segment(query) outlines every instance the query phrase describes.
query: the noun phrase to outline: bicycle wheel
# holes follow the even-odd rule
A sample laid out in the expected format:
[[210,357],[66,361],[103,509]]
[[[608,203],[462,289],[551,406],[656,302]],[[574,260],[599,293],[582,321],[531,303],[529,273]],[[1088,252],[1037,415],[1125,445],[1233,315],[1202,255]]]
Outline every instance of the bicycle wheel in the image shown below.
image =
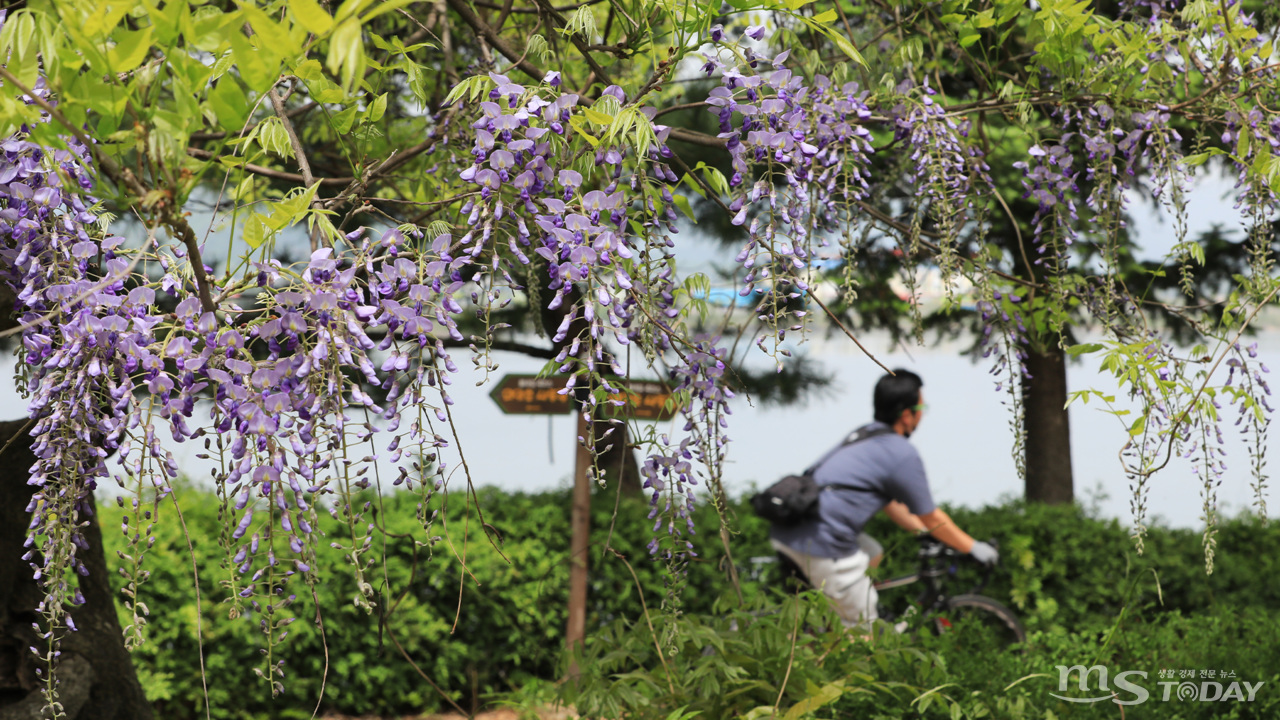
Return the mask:
[[1016,615],[1004,605],[986,596],[965,594],[947,598],[946,608],[933,618],[934,629],[940,634],[953,634],[957,641],[974,648],[985,646],[992,649],[1003,649],[1012,645],[1025,643],[1026,633]]

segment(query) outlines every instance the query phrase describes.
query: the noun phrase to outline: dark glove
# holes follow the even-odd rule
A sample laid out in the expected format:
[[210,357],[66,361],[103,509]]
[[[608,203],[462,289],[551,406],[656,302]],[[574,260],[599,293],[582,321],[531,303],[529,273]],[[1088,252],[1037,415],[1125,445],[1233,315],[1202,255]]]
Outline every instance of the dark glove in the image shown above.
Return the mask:
[[974,559],[985,566],[989,567],[995,565],[999,560],[999,553],[997,549],[988,543],[980,541],[975,541],[969,553]]

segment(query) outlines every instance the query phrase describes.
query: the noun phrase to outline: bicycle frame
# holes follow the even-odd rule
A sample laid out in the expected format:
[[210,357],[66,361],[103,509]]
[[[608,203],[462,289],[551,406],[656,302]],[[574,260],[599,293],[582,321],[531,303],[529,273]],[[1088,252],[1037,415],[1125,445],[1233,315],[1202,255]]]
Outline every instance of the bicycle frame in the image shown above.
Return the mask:
[[[884,580],[873,584],[878,592],[915,583],[923,583],[923,587],[908,614],[918,612],[927,617],[939,633],[950,631],[954,614],[978,611],[987,623],[996,620],[1007,642],[1024,643],[1027,635],[1016,615],[998,601],[980,594],[991,578],[996,566],[987,566],[980,580],[969,592],[952,595],[946,592],[947,581],[957,575],[958,558],[968,556],[949,548],[930,536],[919,537],[920,546],[918,551],[919,569],[914,573]],[[800,567],[782,553],[777,553],[776,561],[780,563],[785,582],[795,581],[805,588],[812,588]],[[881,607],[880,619],[891,622],[898,618]],[[994,546],[997,542],[993,539],[988,541]]]
[[[920,564],[919,570],[912,574],[895,577],[874,583],[874,587],[879,591],[905,586],[919,582],[923,582],[925,586],[918,596],[916,602],[926,613],[940,609],[945,605],[948,595],[945,588],[947,579],[952,578],[956,575],[958,564],[955,559],[964,555],[949,548],[931,536],[926,535],[919,538],[920,547],[917,554]],[[979,594],[988,583],[994,570],[994,565],[985,569],[982,579],[966,594]]]

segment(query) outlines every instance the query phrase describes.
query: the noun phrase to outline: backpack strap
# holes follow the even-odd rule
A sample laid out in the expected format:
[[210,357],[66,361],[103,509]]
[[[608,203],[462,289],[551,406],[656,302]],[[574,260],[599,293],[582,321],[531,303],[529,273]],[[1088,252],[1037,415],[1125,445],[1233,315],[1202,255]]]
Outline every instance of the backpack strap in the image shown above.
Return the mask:
[[876,437],[894,433],[893,429],[880,423],[878,427],[873,427],[869,424],[861,427],[851,433],[837,446],[804,471],[803,475],[812,476],[818,468],[839,451],[851,445]]

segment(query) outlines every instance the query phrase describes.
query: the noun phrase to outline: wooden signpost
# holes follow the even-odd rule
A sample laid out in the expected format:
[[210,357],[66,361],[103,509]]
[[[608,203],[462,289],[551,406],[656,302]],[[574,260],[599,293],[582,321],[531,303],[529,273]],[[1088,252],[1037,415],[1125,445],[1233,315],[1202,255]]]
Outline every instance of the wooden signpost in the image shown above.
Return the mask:
[[[565,380],[560,377],[509,374],[503,377],[489,395],[505,414],[565,414],[573,411],[572,393],[563,393]],[[609,377],[607,382],[619,392],[608,394],[607,400],[623,400],[627,404],[619,407],[609,403],[601,403],[601,414],[606,417],[622,417],[639,420],[667,420],[674,416],[675,410],[666,406],[672,391],[666,384],[658,381],[631,380]]]
[[[591,451],[579,438],[585,439],[588,431],[585,414],[579,411],[575,427],[576,459],[571,511],[570,585],[566,645],[571,648],[582,641],[585,635],[586,605],[587,600],[590,502],[590,481],[587,473],[591,465]],[[532,375],[505,375],[489,395],[505,414],[561,414],[573,412],[576,404],[571,393],[564,393],[565,378],[561,377],[540,377]],[[607,400],[622,400],[626,404],[619,407],[607,402],[600,405],[600,415],[610,418],[622,417],[639,420],[667,420],[675,415],[674,406],[667,406],[672,391],[666,384],[658,381],[642,381],[608,378],[609,385],[619,391],[609,395]],[[570,673],[575,674],[576,668],[571,664]]]
[[490,394],[504,414],[564,414],[572,411],[571,395],[558,393],[564,388],[564,380],[551,377],[540,378],[533,375],[509,375],[502,378]]

